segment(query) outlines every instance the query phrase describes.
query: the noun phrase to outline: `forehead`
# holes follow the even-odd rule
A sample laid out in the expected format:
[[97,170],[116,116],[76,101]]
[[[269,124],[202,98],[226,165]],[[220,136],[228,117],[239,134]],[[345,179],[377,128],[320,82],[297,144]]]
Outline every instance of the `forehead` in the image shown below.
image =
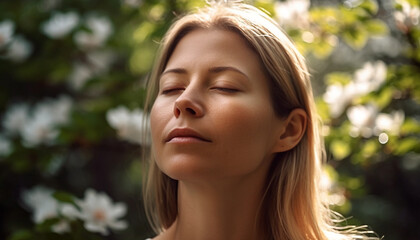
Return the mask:
[[192,67],[198,64],[221,64],[238,65],[234,67],[237,67],[243,66],[251,71],[262,71],[262,66],[259,55],[251,48],[249,43],[240,35],[234,31],[221,29],[195,29],[184,36],[179,40],[168,60],[166,67],[181,67],[177,65],[183,65]]

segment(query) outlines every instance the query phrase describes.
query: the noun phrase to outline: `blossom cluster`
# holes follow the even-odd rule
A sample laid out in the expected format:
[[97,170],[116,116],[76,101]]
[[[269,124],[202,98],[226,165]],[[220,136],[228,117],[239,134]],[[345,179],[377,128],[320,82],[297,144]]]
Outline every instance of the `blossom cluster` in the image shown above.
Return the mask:
[[323,96],[324,100],[329,106],[331,117],[335,118],[341,115],[352,101],[358,97],[365,95],[373,91],[375,91],[385,82],[386,78],[387,68],[384,62],[380,61],[375,62],[368,62],[364,64],[362,68],[356,71],[353,78],[351,82],[345,85],[339,83],[335,83],[328,86]]
[[82,21],[89,32],[85,30],[78,30],[74,35],[74,40],[79,47],[84,48],[89,48],[98,47],[102,46],[113,32],[112,25],[109,19],[105,17],[92,14],[85,17],[84,21],[81,20],[79,15],[75,12],[62,13],[60,12],[56,12],[52,14],[51,18],[44,22],[41,27],[43,33],[52,39],[59,39],[65,37],[74,31]]
[[71,232],[72,222],[78,220],[83,221],[84,228],[89,231],[98,233],[105,235],[109,235],[109,229],[116,230],[122,230],[127,228],[127,224],[124,220],[120,220],[126,213],[126,205],[123,203],[113,203],[109,196],[91,189],[86,189],[84,199],[74,199],[73,204],[60,202],[54,196],[54,190],[41,186],[37,186],[22,193],[22,199],[25,207],[33,213],[33,222],[39,224],[50,219],[55,219],[58,221],[51,226],[51,231],[61,234]]
[[15,23],[11,20],[7,19],[0,22],[0,58],[8,59],[15,62],[21,62],[25,60],[29,57],[33,50],[33,46],[23,35],[15,33]]
[[368,138],[374,135],[379,137],[379,141],[383,144],[387,142],[388,138],[388,134],[398,135],[401,127],[404,121],[405,116],[403,111],[401,110],[394,111],[390,113],[379,113],[378,107],[372,104],[366,105],[358,105],[350,107],[347,111],[347,116],[352,125],[349,133],[352,137],[356,137],[360,136]]
[[[0,155],[7,155],[11,150],[11,142],[6,139],[11,138],[20,138],[23,146],[30,148],[36,147],[43,144],[46,145],[53,145],[59,134],[59,128],[69,122],[73,102],[70,97],[63,95],[55,99],[46,99],[38,103],[31,108],[29,104],[25,103],[20,103],[10,106],[6,111],[2,120],[2,125],[4,132],[0,138]],[[7,140],[10,144],[6,144]],[[7,145],[9,145],[9,149],[7,149]]]
[[396,21],[398,28],[404,32],[408,31],[414,27],[419,25],[420,23],[420,7],[410,4],[410,1],[404,0],[396,0],[396,3],[400,6],[401,10],[402,11],[398,11],[394,12],[394,17]]
[[110,126],[117,130],[117,134],[121,139],[126,140],[130,142],[142,145],[150,145],[149,126],[149,121],[148,116],[145,116],[144,112],[139,109],[135,109],[131,111],[127,108],[123,106],[118,107],[113,109],[108,110],[106,117],[108,122]]
[[379,141],[385,144],[388,138],[388,134],[397,135],[401,126],[404,121],[404,112],[400,110],[389,113],[381,113],[379,108],[374,103],[370,103],[363,105],[352,105],[355,99],[378,90],[382,86],[386,79],[387,69],[386,64],[380,61],[365,63],[363,67],[355,72],[352,81],[345,85],[339,83],[335,83],[328,86],[323,98],[329,107],[331,117],[336,118],[340,116],[345,111],[349,120],[352,125],[349,134],[354,137],[362,136],[368,138],[374,135],[380,136]]
[[50,38],[54,40],[64,38],[73,33],[73,40],[77,47],[86,53],[86,57],[73,62],[72,70],[68,78],[69,85],[76,90],[82,88],[87,81],[92,78],[106,72],[111,63],[114,61],[115,55],[109,50],[102,49],[113,32],[113,26],[111,21],[107,17],[92,13],[88,14],[82,18],[75,12],[69,12],[65,13],[59,12],[54,12],[50,18],[42,24],[41,28],[43,33]]
[[310,23],[309,19],[309,15],[310,1],[308,0],[296,0],[290,1],[279,1],[275,3],[275,9],[278,22],[283,26],[287,28],[289,27],[298,28],[308,28]]

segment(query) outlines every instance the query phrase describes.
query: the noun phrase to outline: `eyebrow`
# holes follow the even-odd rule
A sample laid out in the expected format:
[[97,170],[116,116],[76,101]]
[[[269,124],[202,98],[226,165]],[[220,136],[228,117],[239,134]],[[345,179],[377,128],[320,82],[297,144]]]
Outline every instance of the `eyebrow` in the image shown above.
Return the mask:
[[166,71],[162,72],[161,76],[166,75],[164,74],[172,73],[185,74],[187,73],[186,69],[182,68],[171,68],[173,69],[164,70]]
[[209,69],[209,72],[212,73],[218,73],[226,71],[233,71],[238,73],[242,75],[247,79],[249,80],[249,78],[245,73],[238,69],[234,67],[228,66],[220,66],[218,67],[213,67]]
[[[242,75],[248,79],[249,81],[249,78],[245,73],[238,69],[234,67],[230,66],[216,66],[218,67],[213,67],[208,70],[208,72],[213,73],[219,73],[227,71],[233,71],[238,73]],[[186,74],[187,72],[187,70],[183,68],[171,68],[173,69],[168,69],[164,71],[161,75],[161,76],[169,73]]]

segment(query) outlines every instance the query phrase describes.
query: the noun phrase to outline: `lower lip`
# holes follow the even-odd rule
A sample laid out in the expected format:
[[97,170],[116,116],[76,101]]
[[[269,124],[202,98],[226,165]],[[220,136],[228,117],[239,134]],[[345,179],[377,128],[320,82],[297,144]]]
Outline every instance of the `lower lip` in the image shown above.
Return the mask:
[[203,140],[199,138],[191,137],[174,137],[176,138],[172,138],[169,142],[168,140],[168,143],[204,143],[209,142],[204,140]]

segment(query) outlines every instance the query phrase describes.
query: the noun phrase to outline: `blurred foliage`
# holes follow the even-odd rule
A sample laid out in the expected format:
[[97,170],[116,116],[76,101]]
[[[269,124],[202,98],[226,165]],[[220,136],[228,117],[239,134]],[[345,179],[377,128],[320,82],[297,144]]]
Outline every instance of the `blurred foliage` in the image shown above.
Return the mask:
[[[41,239],[143,239],[152,235],[143,213],[141,200],[142,152],[139,144],[148,144],[136,137],[145,95],[145,82],[160,40],[174,19],[190,10],[204,5],[204,1],[110,0],[106,1],[66,0],[12,1],[0,1],[0,108],[2,125],[0,133],[0,211],[0,238],[12,240]],[[420,0],[376,1],[370,0],[322,1],[282,1],[260,0],[251,3],[268,11],[287,32],[307,59],[312,75],[319,113],[325,124],[323,129],[328,160],[325,168],[332,207],[345,216],[352,216],[346,223],[366,224],[386,239],[420,239],[417,217],[420,213],[420,133]],[[24,193],[36,186],[46,186],[54,191],[51,196],[54,202],[79,207],[83,192],[90,188],[103,192],[116,201],[125,203],[129,209],[123,218],[128,222],[128,228],[104,236],[86,229],[83,220],[70,218],[60,212],[39,222],[33,223],[33,212],[25,202]],[[71,233],[52,230],[64,219],[70,224]],[[62,19],[48,25],[59,12]]]

